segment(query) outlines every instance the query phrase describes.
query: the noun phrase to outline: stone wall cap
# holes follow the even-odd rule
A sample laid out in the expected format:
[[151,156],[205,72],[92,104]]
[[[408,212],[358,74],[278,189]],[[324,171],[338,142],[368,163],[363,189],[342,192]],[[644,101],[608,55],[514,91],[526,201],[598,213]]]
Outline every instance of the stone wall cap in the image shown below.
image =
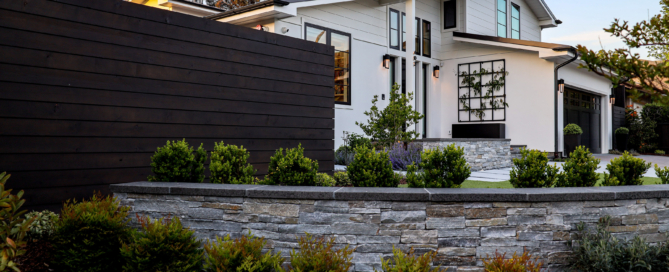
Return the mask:
[[491,138],[427,138],[423,139],[418,139],[414,141],[421,142],[467,142],[488,141],[511,141],[511,139]]
[[610,187],[532,188],[513,189],[473,188],[454,189],[446,188],[392,188],[370,187],[336,187],[290,186],[244,185],[197,183],[144,182],[136,182],[110,185],[111,192],[118,193],[157,194],[166,195],[188,195],[234,197],[307,199],[326,200],[394,201],[423,201],[446,202],[536,202],[571,201],[595,201],[648,198],[664,198],[669,197],[669,185],[614,186]]

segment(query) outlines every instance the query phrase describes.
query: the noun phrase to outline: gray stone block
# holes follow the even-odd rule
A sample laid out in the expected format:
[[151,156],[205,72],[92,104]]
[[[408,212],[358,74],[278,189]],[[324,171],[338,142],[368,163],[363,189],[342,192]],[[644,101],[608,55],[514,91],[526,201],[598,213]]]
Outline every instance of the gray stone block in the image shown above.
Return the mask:
[[[333,227],[329,225],[319,225],[297,224],[286,224],[278,226],[278,233],[295,233],[302,234],[306,233],[313,234],[329,234],[333,233]],[[341,232],[337,234],[342,234]]]
[[472,228],[448,228],[444,229],[444,228],[437,229],[438,231],[438,237],[479,237],[480,235],[480,231],[478,227],[474,227]]
[[342,188],[340,187],[331,187],[309,186],[265,186],[263,187],[254,188],[246,190],[247,197],[256,198],[302,199],[317,200],[334,200],[334,192]]
[[401,243],[406,244],[437,244],[437,234],[438,236],[437,230],[403,230],[401,237]]
[[379,226],[376,224],[352,223],[334,223],[332,226],[332,232],[335,234],[359,235],[375,235],[379,229]]
[[525,231],[519,231],[517,234],[518,240],[523,241],[552,241],[553,239],[553,233],[551,232],[547,232]]
[[362,235],[358,235],[357,238],[358,243],[363,244],[399,244],[400,240],[400,236],[374,236]]
[[535,216],[517,215],[507,216],[508,224],[509,225],[533,225],[542,224],[546,223],[546,217],[542,216]]
[[516,227],[481,227],[480,233],[481,237],[516,237],[517,233],[516,232]]
[[465,226],[465,220],[464,216],[460,216],[462,217],[455,217],[433,218],[427,218],[426,223],[425,225],[426,229],[437,229],[446,228],[450,229],[457,228],[464,228]]
[[461,205],[431,205],[426,208],[426,210],[427,216],[432,217],[453,217],[464,216],[464,207]]
[[480,238],[439,238],[438,241],[438,246],[441,247],[475,247],[479,245]]
[[364,187],[345,187],[335,192],[335,199],[340,200],[353,200],[376,201],[429,201],[429,195],[427,191],[421,188],[386,188]]
[[398,223],[419,222],[424,222],[426,218],[426,214],[425,211],[389,211],[381,213],[381,223]]

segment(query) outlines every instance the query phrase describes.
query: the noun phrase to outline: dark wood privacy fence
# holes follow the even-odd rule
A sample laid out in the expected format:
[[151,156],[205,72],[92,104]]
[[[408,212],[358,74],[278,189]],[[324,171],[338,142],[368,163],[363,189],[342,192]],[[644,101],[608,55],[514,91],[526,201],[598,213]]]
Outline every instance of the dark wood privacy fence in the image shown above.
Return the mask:
[[332,171],[334,141],[333,48],[297,39],[120,1],[84,0],[23,0],[19,1],[0,1],[0,170],[12,173],[8,187],[26,190],[27,205],[32,209],[57,208],[65,199],[88,197],[95,190],[109,193],[108,184],[145,180],[150,173],[150,155],[168,140],[185,139],[196,147],[202,142],[208,151],[218,141],[245,146],[251,153],[251,161],[260,174],[266,174],[270,156],[280,147],[294,147],[302,143],[308,157],[318,160],[322,171]]

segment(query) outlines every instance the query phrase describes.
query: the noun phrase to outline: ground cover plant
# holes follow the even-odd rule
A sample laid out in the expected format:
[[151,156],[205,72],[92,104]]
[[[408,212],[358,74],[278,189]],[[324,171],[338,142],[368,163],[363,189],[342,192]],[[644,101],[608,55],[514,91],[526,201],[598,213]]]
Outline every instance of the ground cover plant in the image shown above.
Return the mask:
[[158,148],[154,155],[151,158],[151,166],[153,175],[148,177],[148,181],[177,182],[203,182],[204,178],[204,164],[207,158],[207,154],[202,145],[195,151],[184,139],[181,141],[167,141],[166,145]]
[[651,168],[651,163],[646,163],[643,159],[635,158],[627,152],[625,151],[622,156],[611,160],[607,167],[607,173],[602,184],[604,186],[613,186],[636,185],[642,185],[643,183],[642,176]]
[[1,242],[0,271],[18,270],[16,259],[25,253],[24,247],[26,243],[25,238],[26,234],[33,219],[21,217],[26,211],[20,209],[25,202],[22,198],[24,191],[19,191],[16,195],[12,194],[12,190],[6,190],[6,183],[10,177],[5,171],[0,174],[0,217],[1,221],[0,230],[0,236]]
[[257,182],[256,178],[254,178],[256,171],[252,165],[247,162],[250,154],[243,146],[239,147],[235,145],[225,145],[223,142],[215,143],[214,149],[211,153],[211,161],[209,166],[211,174],[211,183],[247,184],[252,184]]
[[210,272],[226,272],[230,271],[243,272],[269,272],[281,269],[281,265],[284,261],[279,252],[272,254],[270,250],[264,254],[261,253],[267,241],[262,237],[255,237],[249,232],[249,236],[242,236],[233,240],[228,234],[222,239],[218,236],[215,241],[210,241],[204,245],[204,249],[206,253],[204,267],[205,271]]
[[281,148],[270,158],[268,173],[263,181],[264,184],[271,185],[283,185],[306,186],[313,186],[315,183],[316,174],[319,167],[317,161],[308,158],[304,156],[304,149],[301,144],[294,148],[285,149]]
[[556,187],[591,187],[595,185],[598,179],[597,173],[595,172],[599,167],[600,160],[595,158],[589,150],[583,146],[579,146],[569,155],[570,159],[562,165],[564,171],[558,175]]
[[398,187],[400,180],[395,174],[392,169],[391,163],[388,157],[388,153],[384,151],[377,152],[375,149],[369,149],[364,146],[356,148],[355,160],[347,167],[348,176],[355,187]]
[[421,255],[415,254],[412,246],[408,252],[405,252],[393,246],[393,256],[390,258],[381,257],[381,264],[382,268],[381,271],[386,272],[436,272],[447,271],[443,270],[438,267],[432,267],[433,261],[437,254],[437,251],[430,251]]
[[531,150],[523,148],[520,150],[521,154],[521,158],[514,158],[513,163],[514,165],[510,173],[510,183],[516,188],[546,188],[551,187],[554,185],[558,175],[558,167],[554,165],[552,166],[548,164],[547,154],[538,150]]
[[445,148],[437,148],[423,151],[421,155],[421,161],[419,165],[414,164],[410,165],[407,174],[407,182],[409,187],[428,188],[459,188],[462,183],[470,176],[471,170],[464,157],[464,148],[455,146],[455,144],[451,144]]

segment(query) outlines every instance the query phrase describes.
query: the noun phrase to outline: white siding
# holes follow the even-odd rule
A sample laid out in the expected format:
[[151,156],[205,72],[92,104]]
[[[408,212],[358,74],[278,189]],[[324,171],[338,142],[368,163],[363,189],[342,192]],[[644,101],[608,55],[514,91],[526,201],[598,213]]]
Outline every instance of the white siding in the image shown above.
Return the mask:
[[[467,0],[467,33],[493,36],[497,36],[496,28],[497,26],[496,22],[497,18],[496,12],[497,6],[497,0]],[[511,3],[519,5],[521,13],[521,40],[541,41],[541,27],[539,26],[538,19],[527,5],[524,0],[507,0],[507,31],[510,35],[510,23]]]
[[541,28],[539,25],[539,21],[530,8],[526,5],[525,1],[521,0],[511,0],[511,2],[519,6],[521,15],[520,20],[520,31],[521,29],[520,39],[524,40],[537,41],[541,41]]

